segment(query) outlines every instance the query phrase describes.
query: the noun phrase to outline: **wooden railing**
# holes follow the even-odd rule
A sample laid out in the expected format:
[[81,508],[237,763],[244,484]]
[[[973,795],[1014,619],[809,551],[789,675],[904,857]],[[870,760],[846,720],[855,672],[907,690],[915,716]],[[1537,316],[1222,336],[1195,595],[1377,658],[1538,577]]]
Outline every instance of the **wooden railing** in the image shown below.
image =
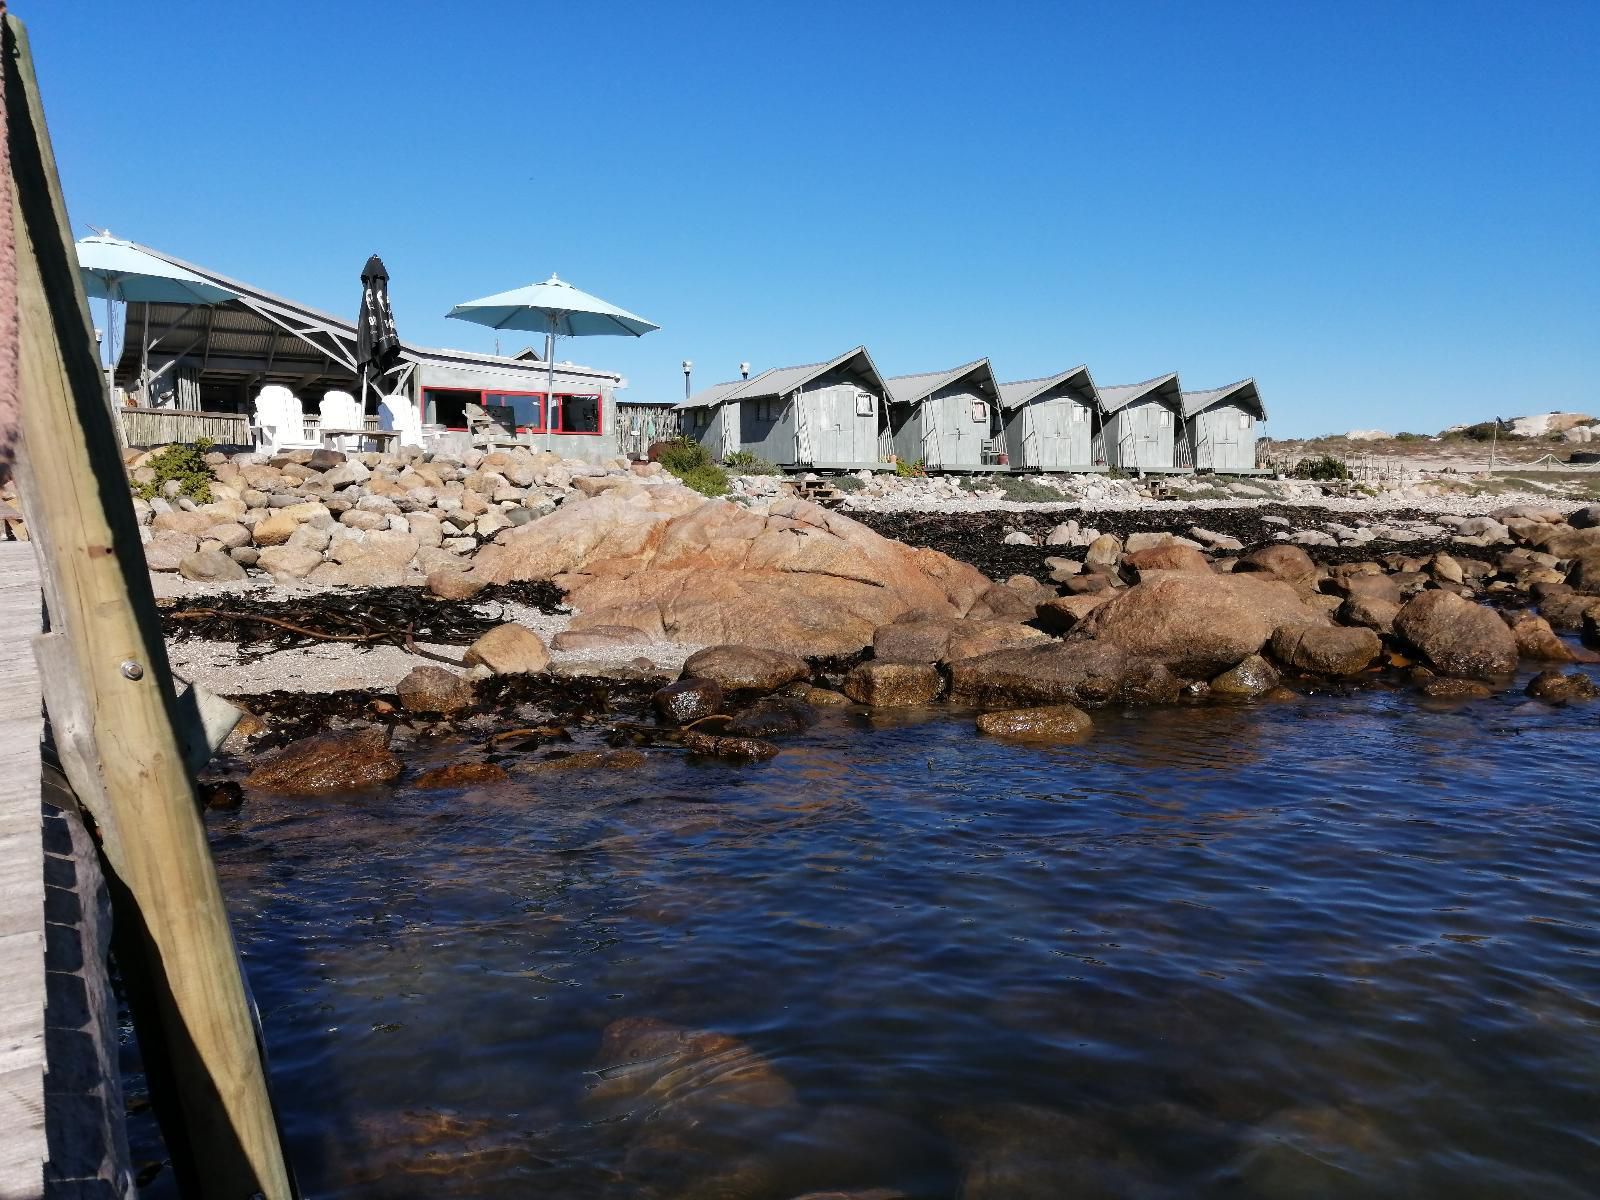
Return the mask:
[[192,443],[206,437],[218,445],[247,446],[251,444],[248,414],[234,413],[125,407],[119,410],[127,444],[131,446],[148,447],[173,443]]

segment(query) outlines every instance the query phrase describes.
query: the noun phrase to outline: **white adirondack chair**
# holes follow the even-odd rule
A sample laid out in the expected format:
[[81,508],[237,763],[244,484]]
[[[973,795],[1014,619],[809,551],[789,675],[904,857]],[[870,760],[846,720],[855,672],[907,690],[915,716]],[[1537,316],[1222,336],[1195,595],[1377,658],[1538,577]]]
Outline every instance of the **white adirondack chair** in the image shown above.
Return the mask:
[[288,388],[281,385],[267,385],[262,388],[254,401],[255,421],[252,430],[257,448],[274,454],[293,449],[321,449],[321,441],[308,439],[304,427],[304,416],[301,402]]
[[346,392],[334,390],[326,392],[319,408],[321,420],[320,436],[323,444],[342,451],[359,452],[362,448],[363,438],[358,434],[327,434],[328,430],[361,430],[365,428],[365,421],[361,406],[352,395]]
[[379,426],[381,430],[395,431],[399,435],[395,440],[399,445],[425,449],[421,417],[416,405],[402,394],[381,396],[379,403]]

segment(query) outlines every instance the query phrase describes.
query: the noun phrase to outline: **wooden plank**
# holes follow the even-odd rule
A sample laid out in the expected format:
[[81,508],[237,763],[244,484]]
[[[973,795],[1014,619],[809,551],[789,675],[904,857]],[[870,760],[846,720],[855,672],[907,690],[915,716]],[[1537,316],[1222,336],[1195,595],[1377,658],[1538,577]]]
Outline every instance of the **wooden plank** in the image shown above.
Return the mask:
[[0,1197],[40,1196],[48,1148],[44,1120],[45,1030],[44,852],[42,843],[40,742],[42,727],[40,682],[29,643],[42,626],[39,573],[31,543],[0,543],[0,678],[6,682],[0,693],[0,864],[0,1052]]
[[[52,634],[45,642],[52,672],[51,715],[68,777],[106,836],[103,844],[116,914],[115,951],[124,975],[179,1185],[186,1196],[287,1200],[291,1192],[226,913],[175,726],[176,700],[113,423],[107,409],[88,315],[24,29],[6,16],[4,58],[8,151],[14,178],[23,438],[18,475],[24,509],[43,563]],[[56,702],[70,692],[58,723]]]

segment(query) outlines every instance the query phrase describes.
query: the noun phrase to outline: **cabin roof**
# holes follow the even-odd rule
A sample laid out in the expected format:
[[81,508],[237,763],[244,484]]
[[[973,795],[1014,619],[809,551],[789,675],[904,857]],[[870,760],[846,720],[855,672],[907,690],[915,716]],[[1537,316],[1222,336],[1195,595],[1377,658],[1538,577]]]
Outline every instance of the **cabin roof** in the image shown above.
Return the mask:
[[1103,411],[1108,415],[1135,402],[1153,394],[1164,404],[1178,412],[1182,413],[1182,395],[1178,375],[1174,372],[1152,378],[1137,384],[1101,386],[1098,391]]
[[886,384],[865,347],[859,345],[828,361],[804,365],[770,368],[746,380],[737,380],[714,384],[675,406],[680,409],[714,407],[733,399],[739,400],[785,396],[830,371],[846,366],[859,359],[857,369],[876,385],[880,393],[887,393]]
[[890,402],[897,404],[917,404],[943,388],[975,378],[980,392],[986,392],[991,399],[999,400],[999,387],[988,359],[981,358],[960,366],[944,370],[893,377],[886,381]]
[[1256,413],[1259,419],[1265,421],[1267,416],[1258,388],[1253,378],[1247,378],[1218,388],[1181,392],[1183,412],[1186,419],[1206,409],[1225,402]]
[[1000,403],[1003,410],[1009,411],[1038,398],[1059,387],[1068,386],[1082,398],[1094,404],[1099,404],[1099,395],[1087,366],[1080,365],[1050,376],[999,384]]

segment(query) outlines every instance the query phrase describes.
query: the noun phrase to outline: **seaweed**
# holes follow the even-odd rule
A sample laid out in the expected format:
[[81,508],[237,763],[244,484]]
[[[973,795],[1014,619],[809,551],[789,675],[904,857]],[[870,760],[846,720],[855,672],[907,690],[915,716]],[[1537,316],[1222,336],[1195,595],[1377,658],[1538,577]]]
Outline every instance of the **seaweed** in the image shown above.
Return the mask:
[[239,644],[241,656],[255,659],[279,650],[333,641],[368,646],[386,644],[415,649],[414,640],[464,645],[511,618],[496,604],[517,603],[548,613],[560,612],[561,592],[554,584],[540,581],[491,585],[468,601],[444,601],[419,586],[345,588],[288,597],[263,598],[247,592],[229,596],[181,599],[162,610],[163,633],[171,639],[199,638]]

